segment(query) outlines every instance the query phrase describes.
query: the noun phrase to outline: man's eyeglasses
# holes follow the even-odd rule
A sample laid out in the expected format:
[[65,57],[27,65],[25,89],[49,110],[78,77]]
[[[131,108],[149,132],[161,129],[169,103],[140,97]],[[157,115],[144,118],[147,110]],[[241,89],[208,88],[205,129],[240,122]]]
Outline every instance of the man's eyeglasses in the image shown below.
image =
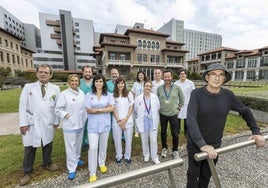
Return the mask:
[[211,73],[210,73],[207,75],[214,79],[217,77],[220,79],[225,79],[226,76],[225,73],[217,74],[213,72]]

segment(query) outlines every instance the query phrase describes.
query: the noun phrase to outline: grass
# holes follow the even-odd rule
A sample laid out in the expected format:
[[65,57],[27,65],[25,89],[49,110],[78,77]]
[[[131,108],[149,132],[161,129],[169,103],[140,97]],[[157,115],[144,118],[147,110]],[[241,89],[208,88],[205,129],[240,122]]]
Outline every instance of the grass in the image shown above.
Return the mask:
[[[0,154],[1,158],[0,163],[0,173],[1,187],[13,186],[17,185],[20,178],[23,174],[22,168],[22,164],[24,149],[22,144],[22,140],[20,135],[7,135],[5,136],[0,136]],[[52,158],[53,162],[59,165],[60,170],[52,174],[42,168],[42,159],[41,148],[37,149],[36,158],[34,168],[34,172],[32,176],[31,182],[38,181],[49,177],[56,176],[65,172],[66,172],[66,160],[64,143],[62,130],[58,129],[55,134],[55,138],[53,142],[53,147]],[[19,97],[22,89],[15,89],[11,90],[5,91],[0,91],[0,113],[16,112],[18,111]],[[232,134],[241,132],[248,129],[246,124],[240,116],[229,114],[227,120],[224,135]],[[110,136],[108,145],[107,158],[107,162],[108,164],[114,161],[115,155],[114,147]],[[133,138],[133,144],[132,155],[135,156],[141,155],[142,150],[141,147],[141,143],[140,139]],[[250,90],[242,88],[230,88],[235,92],[239,92],[242,90],[243,92],[262,91],[258,88],[251,88]],[[181,130],[179,145],[182,145],[186,143],[186,140]],[[83,152],[81,158],[87,161],[87,152]],[[168,135],[168,141],[169,145],[172,145],[171,135]],[[159,149],[161,145],[160,136],[158,136]],[[267,86],[262,90],[267,91]],[[66,88],[66,86],[61,87],[62,90]],[[87,169],[87,165],[81,168]],[[261,124],[258,125],[262,126]]]

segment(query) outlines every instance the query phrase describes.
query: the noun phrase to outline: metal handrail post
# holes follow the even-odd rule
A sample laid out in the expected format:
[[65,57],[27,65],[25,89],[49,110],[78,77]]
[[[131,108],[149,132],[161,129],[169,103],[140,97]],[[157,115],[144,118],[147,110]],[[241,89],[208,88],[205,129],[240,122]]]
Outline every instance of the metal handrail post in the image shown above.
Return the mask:
[[170,182],[171,187],[176,187],[175,184],[174,178],[173,175],[171,166],[168,170],[168,171]]
[[208,157],[207,161],[209,165],[210,170],[212,175],[213,181],[214,179],[214,183],[216,187],[217,188],[221,188],[220,180],[219,179],[215,166],[214,160],[209,158]]
[[[215,184],[217,188],[221,188],[221,186],[215,166],[213,159],[209,159],[208,156],[209,155],[205,152],[201,152],[196,154],[195,153],[194,157],[196,161],[199,161],[207,159],[212,176]],[[246,141],[242,142],[227,146],[221,148],[217,148],[216,151],[218,154],[219,155],[226,153],[243,148],[250,146],[255,144],[255,140],[248,140],[250,141]],[[268,140],[268,135],[264,135],[266,136],[263,136],[265,140]]]

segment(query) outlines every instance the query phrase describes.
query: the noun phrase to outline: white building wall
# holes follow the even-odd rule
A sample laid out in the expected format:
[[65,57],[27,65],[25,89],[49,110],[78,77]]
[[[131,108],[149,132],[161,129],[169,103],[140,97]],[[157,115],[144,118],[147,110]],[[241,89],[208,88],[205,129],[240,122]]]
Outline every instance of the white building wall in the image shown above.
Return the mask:
[[44,51],[62,51],[58,46],[55,39],[51,39],[50,35],[52,34],[56,34],[53,29],[53,26],[49,26],[46,24],[46,20],[51,20],[55,21],[60,19],[59,16],[60,15],[55,15],[43,13],[39,13],[40,31],[42,47],[43,52]]
[[[78,47],[79,45],[80,49],[79,51],[76,47],[75,50],[75,52],[86,53],[93,53],[94,38],[93,21],[91,20],[79,19],[75,18],[73,19],[74,27],[75,29],[79,29],[79,32],[75,32],[80,36],[79,38],[75,38],[75,41],[79,41],[81,43],[77,45]],[[75,26],[75,23],[78,23],[79,25],[80,26]]]

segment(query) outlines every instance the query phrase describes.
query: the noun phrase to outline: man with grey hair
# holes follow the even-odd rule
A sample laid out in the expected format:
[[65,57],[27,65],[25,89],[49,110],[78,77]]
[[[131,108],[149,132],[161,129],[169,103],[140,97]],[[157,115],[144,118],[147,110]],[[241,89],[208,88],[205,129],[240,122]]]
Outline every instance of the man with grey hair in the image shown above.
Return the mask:
[[24,156],[23,165],[24,175],[22,179],[20,180],[19,185],[23,186],[27,184],[30,180],[30,175],[33,170],[33,167],[35,159],[36,150],[38,147],[42,147],[43,164],[44,168],[50,171],[55,171],[58,169],[58,165],[52,164],[51,158],[52,148],[52,143],[54,136],[54,130],[58,127],[59,123],[59,118],[54,114],[55,109],[56,101],[60,93],[60,88],[57,86],[49,82],[49,80],[52,76],[52,70],[50,66],[46,64],[43,64],[37,67],[36,77],[38,78],[38,81],[25,85],[23,89],[20,97],[19,108],[19,122],[20,130],[22,137],[24,148]]

